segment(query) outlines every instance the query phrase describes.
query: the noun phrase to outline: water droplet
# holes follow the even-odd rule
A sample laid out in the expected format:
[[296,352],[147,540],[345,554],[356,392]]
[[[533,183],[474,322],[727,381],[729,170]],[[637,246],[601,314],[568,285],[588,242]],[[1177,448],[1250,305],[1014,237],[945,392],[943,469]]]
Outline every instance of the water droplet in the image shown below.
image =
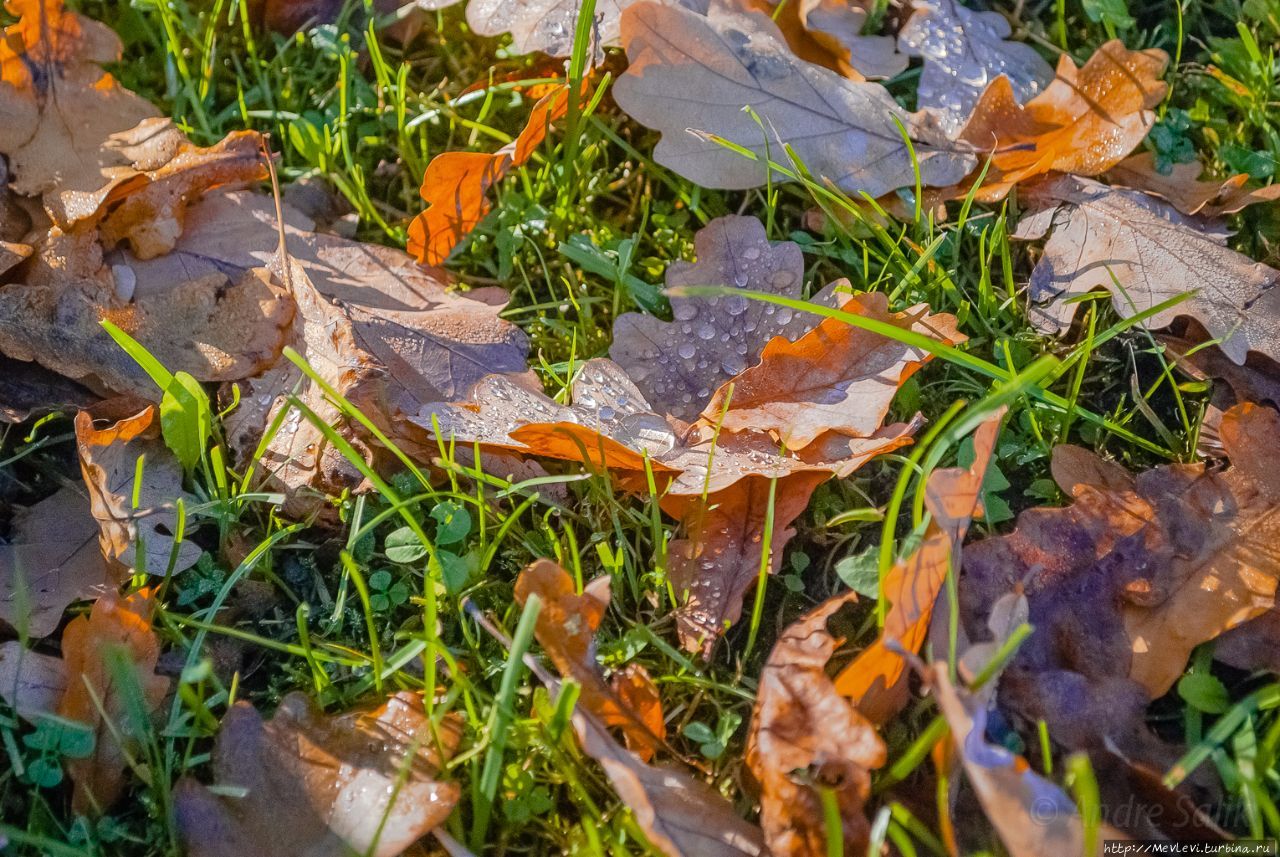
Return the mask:
[[677,352],[680,357],[684,359],[690,359],[696,354],[696,349],[692,342],[683,342],[678,347]]

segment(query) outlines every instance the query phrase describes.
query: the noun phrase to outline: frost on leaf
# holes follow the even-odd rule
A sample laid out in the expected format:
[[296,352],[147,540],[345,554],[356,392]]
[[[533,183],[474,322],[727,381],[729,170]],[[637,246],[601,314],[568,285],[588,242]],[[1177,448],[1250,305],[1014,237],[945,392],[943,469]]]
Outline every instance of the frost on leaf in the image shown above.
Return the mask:
[[1067,326],[1079,305],[1069,299],[1100,287],[1113,291],[1113,305],[1124,318],[1189,292],[1190,298],[1145,320],[1148,327],[1167,327],[1178,315],[1194,316],[1235,363],[1242,363],[1250,350],[1280,359],[1280,323],[1273,308],[1280,271],[1251,260],[1226,246],[1228,234],[1223,228],[1182,215],[1165,202],[1139,192],[1108,187],[1086,179],[1066,175],[1031,190],[1026,197],[1033,213],[1019,223],[1017,237],[1034,238],[1050,232],[1042,256],[1031,275],[1032,320],[1043,330],[1056,333]]
[[981,12],[967,9],[954,0],[931,0],[933,2],[913,4],[914,12],[899,32],[898,45],[903,54],[922,57],[924,62],[917,91],[917,107],[936,111],[947,134],[954,136],[964,126],[980,96],[997,77],[1005,76],[1014,99],[1021,104],[1039,93],[1053,76],[1053,68],[1029,45],[1008,41],[1011,31],[1008,20],[998,12]]
[[[182,490],[182,467],[161,438],[161,426],[155,406],[127,399],[111,400],[77,415],[75,425],[82,474],[90,497],[93,517],[99,522],[101,551],[106,558],[136,572],[159,575],[181,572],[194,564],[202,551],[190,540],[177,541],[177,536],[183,529],[176,498],[185,498],[189,506],[197,501]],[[185,524],[188,537],[193,523],[188,519]]]
[[745,760],[760,786],[762,825],[770,853],[776,857],[802,857],[828,853],[829,831],[819,788],[831,789],[838,810],[841,829],[839,837],[851,853],[865,853],[871,830],[864,808],[870,796],[870,771],[886,763],[886,747],[873,727],[836,689],[826,672],[827,663],[843,641],[832,636],[827,627],[828,620],[847,604],[857,600],[851,592],[830,600],[785,629],[762,669]]
[[250,854],[266,857],[342,857],[354,853],[378,857],[397,857],[447,818],[461,795],[457,784],[438,781],[441,770],[460,742],[461,728],[456,719],[446,718],[434,728],[417,695],[402,690],[377,707],[328,716],[303,693],[287,694],[272,718],[266,721],[248,702],[238,702],[224,717],[213,753],[213,784],[225,789],[242,790],[240,796],[217,794],[190,777],[180,780],[175,788],[175,816],[178,829],[192,857],[239,857]]
[[[743,297],[695,297],[671,295],[673,319],[670,323],[644,313],[624,313],[615,321],[610,355],[655,408],[689,422],[696,420],[709,396],[724,383],[757,362],[764,345],[777,336],[794,340],[816,325],[821,317]],[[770,293],[789,298],[801,298],[804,282],[804,258],[799,246],[790,241],[769,242],[763,224],[755,217],[727,216],[713,220],[695,234],[696,262],[673,262],[665,273],[668,290],[685,286],[716,285]],[[836,306],[838,283],[828,286],[811,299],[819,306]]]
[[1027,595],[1033,632],[1006,669],[1001,686],[1001,704],[1030,721],[1046,716],[1054,738],[1070,746],[1098,745],[1103,734],[1123,752],[1141,760],[1160,756],[1140,717],[1147,702],[1165,693],[1183,672],[1193,648],[1273,609],[1280,566],[1276,535],[1280,524],[1280,465],[1274,453],[1280,415],[1253,405],[1240,405],[1226,413],[1220,433],[1233,467],[1217,472],[1197,463],[1164,465],[1136,476],[1077,447],[1058,447],[1053,456],[1053,476],[1074,502],[1070,507],[1033,509],[1021,514],[1013,534],[967,545],[959,590],[961,615],[972,639],[985,639],[984,624],[998,598],[1020,587]]
[[[852,196],[864,191],[874,197],[915,184],[918,176],[901,129],[911,138],[922,184],[931,186],[956,184],[977,164],[967,145],[952,143],[926,116],[904,112],[881,85],[851,81],[830,70],[797,59],[774,22],[764,13],[736,8],[731,4],[690,0],[686,5],[643,2],[630,6],[623,14],[622,37],[631,66],[613,87],[618,105],[636,120],[663,133],[654,153],[656,161],[704,187],[738,189],[760,186],[768,177],[766,158],[788,166],[787,145],[819,182],[829,181]],[[719,144],[717,136],[751,152],[749,156]]]
[[1161,50],[1128,51],[1120,41],[1110,41],[1099,47],[1084,65],[1078,68],[1067,54],[1061,57],[1055,77],[1040,93],[1022,106],[1009,77],[998,77],[985,89],[959,136],[983,153],[990,153],[990,171],[975,198],[991,203],[1004,197],[1015,184],[1053,171],[1088,176],[1100,175],[1125,158],[1148,134],[1156,117],[1152,109],[1161,102],[1168,88],[1160,79],[1169,60]]

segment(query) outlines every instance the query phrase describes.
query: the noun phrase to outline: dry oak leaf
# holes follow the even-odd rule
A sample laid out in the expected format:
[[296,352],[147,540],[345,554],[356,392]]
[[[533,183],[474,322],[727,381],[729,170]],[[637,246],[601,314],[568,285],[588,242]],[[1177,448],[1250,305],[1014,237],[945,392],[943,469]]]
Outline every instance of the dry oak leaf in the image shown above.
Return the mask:
[[[614,739],[605,723],[588,705],[575,706],[571,721],[583,751],[601,765],[622,802],[631,810],[653,848],[668,857],[763,857],[767,854],[759,829],[739,817],[726,799],[682,766],[651,766]],[[572,578],[563,570],[545,558],[530,566],[559,593],[573,593]],[[562,685],[535,659],[526,657],[527,666],[555,694]],[[576,602],[590,617],[602,612],[604,601],[589,591]],[[540,615],[536,632],[544,627]]]
[[1102,840],[1121,840],[1127,837],[1104,823],[1093,835],[1099,840],[1087,849],[1087,830],[1073,802],[1059,787],[1035,774],[1025,759],[996,744],[988,743],[985,734],[988,715],[983,696],[955,687],[949,678],[947,665],[941,662],[931,669],[934,694],[950,728],[952,743],[987,817],[995,828],[1011,857],[1080,857],[1101,852]]
[[66,9],[62,0],[8,0],[5,8],[19,19],[0,41],[0,113],[6,117],[0,129],[0,152],[9,157],[14,191],[27,196],[45,195],[52,216],[62,213],[59,200],[62,195],[96,191],[104,185],[103,171],[129,165],[123,154],[104,145],[113,134],[126,131],[158,113],[152,105],[119,85],[100,65],[120,60],[121,42],[109,28]]
[[[663,132],[654,154],[657,161],[698,184],[711,188],[742,189],[764,185],[770,173],[766,160],[784,158],[786,145],[819,181],[829,181],[851,196],[863,191],[874,197],[920,182],[932,186],[957,184],[977,163],[968,145],[951,143],[926,115],[904,112],[881,85],[851,81],[826,68],[796,58],[775,23],[765,14],[710,0],[685,0],[675,3],[639,2],[623,12],[622,35],[631,67],[613,86],[617,104],[640,123]],[[724,146],[714,138],[722,138],[752,153],[754,158]],[[903,137],[903,128],[913,142],[914,160]],[[774,170],[777,181],[786,178]]]
[[1053,68],[1029,45],[1008,41],[1011,31],[1009,21],[998,12],[983,12],[967,9],[954,0],[928,0],[912,4],[914,11],[898,34],[898,48],[905,55],[922,57],[924,61],[917,91],[917,107],[935,111],[948,134],[955,136],[966,123],[980,97],[992,81],[1001,76],[1007,78],[1012,95],[1018,103],[1024,103],[1042,91],[1053,75]]
[[0,353],[0,422],[19,423],[24,422],[33,416],[65,410],[73,410],[89,406],[98,399],[90,391],[73,381],[34,363],[13,360]]
[[649,762],[663,745],[665,730],[659,699],[654,719],[652,704],[646,704],[644,711],[633,710],[627,699],[657,698],[656,690],[643,671],[619,675],[628,695],[626,699],[606,681],[596,658],[595,634],[610,602],[610,579],[605,576],[588,583],[581,595],[577,594],[573,578],[553,561],[542,558],[524,569],[517,579],[515,591],[516,600],[522,607],[533,594],[542,602],[534,634],[562,676],[580,684],[580,703],[606,726],[620,729],[629,750],[645,762]]
[[68,679],[66,667],[62,659],[32,651],[17,641],[0,642],[0,697],[22,718],[34,722],[41,716],[55,711],[66,690]]
[[250,854],[266,857],[346,857],[356,853],[373,857],[397,857],[448,817],[461,795],[457,785],[436,779],[446,760],[454,753],[462,735],[459,721],[449,716],[436,726],[426,714],[419,696],[402,690],[377,707],[328,716],[301,692],[288,694],[268,722],[248,702],[240,701],[225,715],[212,756],[214,785],[245,790],[242,797],[219,796],[192,778],[182,778],[175,787],[175,815],[178,828],[192,857],[239,857]]
[[800,59],[826,67],[854,81],[892,78],[906,69],[909,59],[896,51],[894,37],[861,34],[868,17],[867,9],[846,0],[786,0],[780,7],[771,0],[746,0],[745,6],[767,12],[777,24],[793,51]]
[[[89,725],[95,735],[94,754],[84,759],[67,759],[65,765],[74,785],[72,807],[77,813],[104,812],[123,795],[126,761],[144,725],[133,720],[134,700],[140,700],[142,709],[149,713],[157,709],[169,690],[169,679],[154,674],[159,655],[159,642],[150,625],[155,601],[151,590],[144,589],[122,598],[110,591],[96,601],[87,616],[78,617],[68,624],[61,639],[68,684],[56,711],[60,716]],[[128,686],[121,686],[120,676],[128,676]]]
[[421,194],[428,207],[409,224],[406,250],[419,261],[431,265],[443,263],[452,251],[483,219],[492,208],[487,195],[489,189],[511,171],[524,165],[546,138],[550,125],[563,117],[568,110],[570,89],[567,84],[558,87],[535,103],[525,127],[513,141],[492,154],[477,152],[445,152],[433,158],[424,173]]
[[192,529],[191,521],[179,521],[178,501],[195,502],[182,488],[183,468],[161,438],[161,428],[156,407],[130,399],[114,399],[78,413],[75,420],[76,438],[83,478],[90,497],[93,518],[99,523],[101,552],[108,560],[142,573],[161,575],[180,573],[193,565],[202,553],[198,545],[187,540],[178,541],[178,533]]
[[[467,23],[476,34],[490,37],[510,33],[515,52],[522,54],[541,52],[554,57],[566,57],[572,54],[575,30],[582,0],[471,0],[466,11]],[[618,44],[620,12],[635,0],[598,0],[595,6],[592,38],[596,59],[600,57],[601,48]],[[460,0],[415,0],[417,6],[426,10],[436,10],[455,5]]]
[[1200,215],[1204,217],[1217,217],[1238,212],[1251,205],[1280,199],[1280,183],[1252,189],[1244,187],[1250,177],[1246,174],[1238,174],[1225,179],[1204,181],[1199,179],[1203,168],[1199,161],[1172,164],[1168,172],[1164,173],[1157,169],[1155,153],[1144,151],[1130,156],[1109,170],[1106,177],[1111,184],[1135,189],[1163,198],[1185,215]]
[[1017,225],[1018,238],[1036,238],[1050,232],[1041,257],[1030,278],[1033,323],[1046,332],[1059,332],[1069,324],[1079,304],[1069,299],[1099,287],[1113,291],[1113,306],[1125,318],[1190,291],[1192,297],[1145,320],[1146,327],[1165,327],[1180,315],[1191,316],[1201,323],[1231,360],[1243,364],[1250,349],[1280,360],[1280,325],[1272,308],[1280,272],[1226,247],[1227,231],[1182,215],[1165,202],[1136,191],[1111,188],[1086,179],[1065,175],[1027,191],[1027,202],[1033,212]]
[[132,270],[106,265],[94,230],[67,234],[55,227],[48,233],[23,282],[0,287],[0,351],[14,359],[34,362],[94,389],[155,399],[159,395],[153,382],[101,327],[101,320],[108,319],[140,341],[167,369],[187,372],[200,381],[237,380],[259,372],[278,358],[295,309],[286,292],[252,271],[230,283],[224,275],[170,278],[158,290],[139,291]]
[[912,554],[896,563],[883,580],[883,596],[889,604],[880,637],[834,678],[837,691],[855,702],[860,712],[879,725],[886,722],[899,711],[905,696],[906,660],[890,646],[913,653],[918,652],[928,634],[934,606],[948,575],[958,569],[960,549],[973,517],[981,511],[981,490],[985,474],[993,454],[1004,412],[1002,407],[979,426],[974,435],[974,459],[969,468],[949,468],[932,471],[926,482],[925,501],[931,520],[920,545]]
[[1062,55],[1053,81],[1023,106],[1008,77],[997,77],[984,91],[959,136],[980,151],[991,153],[991,167],[986,181],[976,194],[977,200],[991,202],[1003,198],[1014,184],[1054,171],[1096,177],[1117,164],[1145,138],[1154,120],[1153,108],[1161,102],[1168,88],[1160,79],[1169,59],[1161,50],[1128,51],[1118,40],[1101,45],[1082,67],[1077,68],[1069,56]]
[[[668,322],[644,313],[623,313],[614,323],[610,357],[621,366],[655,409],[689,422],[695,421],[708,398],[723,384],[757,362],[763,346],[776,336],[794,340],[818,324],[822,317],[739,296],[717,297],[692,297],[674,294],[669,298],[674,321]],[[764,292],[790,298],[802,298],[805,269],[803,252],[793,241],[770,242],[763,224],[755,217],[728,215],[711,221],[694,235],[696,262],[674,261],[668,267],[664,282],[670,291],[684,286],[717,285]],[[833,308],[841,298],[836,282],[812,297],[811,303]]]
[[1035,632],[1019,650],[1005,675],[1035,676],[1067,671],[1098,687],[1119,678],[1137,683],[1147,700],[1163,695],[1182,674],[1192,649],[1274,607],[1280,556],[1275,547],[1280,523],[1280,461],[1275,460],[1273,439],[1280,433],[1280,414],[1248,403],[1228,411],[1220,432],[1233,467],[1217,473],[1200,465],[1165,465],[1136,476],[1077,447],[1058,447],[1053,458],[1054,477],[1075,502],[1065,509],[1034,509],[1021,514],[1014,533],[967,546],[960,592],[962,618],[975,640],[983,634],[981,626],[996,599],[1020,585],[1026,593]]
[[0,620],[28,637],[43,638],[57,628],[66,607],[74,601],[97,597],[124,582],[119,569],[108,566],[99,545],[100,529],[91,514],[90,504],[81,490],[68,486],[30,507],[17,511],[12,520],[9,544],[0,545]]
[[820,788],[831,788],[838,808],[845,853],[864,853],[871,829],[864,808],[870,794],[870,771],[884,765],[887,749],[871,724],[839,693],[826,673],[827,663],[842,641],[833,637],[827,629],[828,620],[845,605],[856,601],[856,593],[849,592],[831,599],[787,628],[774,646],[761,673],[746,755],[747,763],[760,786],[762,827],[772,857],[819,857],[828,853],[828,831]]
[[[725,431],[772,432],[788,449],[804,449],[829,432],[864,438],[876,432],[883,423],[895,392],[933,356],[920,345],[914,345],[849,324],[841,318],[830,317],[793,342],[779,336],[767,342],[758,364],[738,374],[730,387],[722,386],[705,406],[701,417],[714,425],[718,420]],[[843,313],[919,335],[937,344],[956,345],[968,339],[957,330],[957,318],[948,314],[930,314],[928,306],[922,303],[897,314],[888,312],[888,298],[880,292],[854,296],[840,307]]]

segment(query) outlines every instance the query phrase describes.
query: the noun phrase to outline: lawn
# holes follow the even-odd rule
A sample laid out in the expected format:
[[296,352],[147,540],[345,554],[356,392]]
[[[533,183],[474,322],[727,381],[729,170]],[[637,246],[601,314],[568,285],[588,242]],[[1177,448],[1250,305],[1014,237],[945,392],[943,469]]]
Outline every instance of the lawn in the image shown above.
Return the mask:
[[[962,27],[916,19],[925,4],[712,0],[569,3],[569,27],[515,30],[504,14],[464,3],[94,0],[8,2],[0,81],[8,187],[0,203],[0,433],[0,855],[790,854],[1101,854],[1101,839],[1280,838],[1277,504],[1280,217],[1280,0],[1143,4],[1106,0],[971,1]],[[135,151],[86,127],[133,110],[173,121]],[[996,62],[1040,79],[990,107]],[[751,101],[730,85],[735,62],[778,90]],[[908,49],[909,26],[979,57]],[[835,47],[819,18],[860,15]],[[100,64],[129,95],[104,108]],[[57,210],[73,192],[95,199],[92,216]],[[103,52],[91,18],[119,37],[120,55]]]

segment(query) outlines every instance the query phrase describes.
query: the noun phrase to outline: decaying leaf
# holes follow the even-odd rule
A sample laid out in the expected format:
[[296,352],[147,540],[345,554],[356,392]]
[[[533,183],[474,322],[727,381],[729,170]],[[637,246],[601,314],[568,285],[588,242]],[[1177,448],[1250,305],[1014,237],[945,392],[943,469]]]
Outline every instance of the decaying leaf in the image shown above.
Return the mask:
[[1237,212],[1251,205],[1280,199],[1280,183],[1252,189],[1244,187],[1250,178],[1247,174],[1238,174],[1222,180],[1201,181],[1202,166],[1198,161],[1172,164],[1168,172],[1164,173],[1157,169],[1155,152],[1143,151],[1126,158],[1106,174],[1111,183],[1138,190],[1161,197],[1183,214],[1216,217]]
[[421,194],[428,207],[409,225],[407,250],[421,262],[431,265],[443,264],[455,246],[477,226],[492,208],[487,196],[489,188],[513,170],[524,165],[546,138],[550,125],[562,118],[568,109],[570,88],[564,84],[541,98],[534,106],[525,127],[512,142],[492,154],[477,152],[445,152],[433,158],[424,173]]
[[789,0],[781,4],[766,0],[747,0],[746,5],[768,12],[782,32],[793,52],[801,59],[827,67],[852,80],[885,79],[894,77],[907,68],[907,57],[897,52],[893,36],[861,35],[868,17],[866,9],[848,0]]
[[1228,248],[1224,229],[1184,217],[1165,202],[1135,191],[1107,187],[1086,179],[1066,175],[1033,189],[1027,195],[1034,212],[1019,223],[1017,236],[1031,239],[1050,232],[1042,257],[1031,275],[1030,299],[1036,304],[1032,319],[1043,331],[1058,332],[1070,322],[1078,305],[1069,299],[1099,287],[1113,291],[1115,308],[1125,318],[1189,291],[1192,297],[1147,319],[1147,327],[1165,327],[1181,314],[1197,318],[1229,358],[1242,364],[1250,349],[1280,359],[1280,327],[1269,304],[1280,272]]
[[863,810],[870,794],[870,772],[886,762],[886,748],[871,724],[838,692],[824,669],[840,642],[828,632],[827,623],[831,616],[858,597],[852,591],[830,600],[791,625],[778,640],[761,673],[746,760],[761,789],[762,828],[772,857],[805,857],[828,854],[827,818],[818,788],[832,789],[839,812],[845,853],[865,853],[871,827]]
[[[622,37],[631,66],[613,87],[616,101],[631,117],[664,134],[654,151],[655,160],[704,187],[742,189],[764,184],[769,174],[766,159],[786,163],[786,145],[819,181],[829,181],[852,195],[862,191],[876,197],[900,187],[914,186],[918,176],[924,185],[949,185],[959,182],[977,162],[966,146],[953,144],[924,115],[905,113],[881,85],[850,81],[827,69],[796,58],[776,25],[766,14],[708,0],[686,0],[682,3],[639,2],[623,12]],[[752,153],[748,156],[719,144],[718,137]],[[915,165],[903,136],[903,129],[913,142]]]
[[1015,184],[1052,171],[1088,176],[1101,175],[1128,155],[1147,136],[1155,117],[1151,109],[1160,103],[1168,88],[1160,79],[1169,59],[1161,50],[1128,51],[1118,40],[1101,45],[1083,66],[1078,68],[1067,54],[1061,57],[1054,80],[1023,106],[1008,76],[995,77],[979,99],[959,137],[981,151],[991,153],[991,170],[975,197],[982,201],[997,201]]
[[171,279],[154,291],[138,292],[131,270],[105,265],[95,230],[67,234],[56,228],[50,230],[25,281],[0,288],[0,351],[16,360],[33,361],[93,389],[156,398],[156,386],[134,360],[102,329],[101,321],[107,318],[143,344],[160,363],[173,372],[184,371],[201,381],[235,381],[260,371],[278,358],[294,311],[286,292],[252,271],[230,282],[225,275]]
[[67,669],[61,659],[29,650],[17,641],[0,642],[0,698],[10,705],[19,716],[31,721],[40,716],[54,711],[65,693],[68,681]]
[[[674,321],[668,322],[644,313],[624,313],[615,320],[610,357],[619,364],[655,409],[690,422],[696,420],[709,396],[729,380],[756,362],[764,345],[778,335],[792,341],[818,324],[820,316],[741,297],[691,297],[675,294],[670,299]],[[719,285],[795,298],[802,297],[805,267],[801,248],[791,241],[769,242],[764,226],[756,217],[726,216],[713,220],[695,234],[696,262],[671,262],[665,280],[668,289],[701,285]],[[840,299],[838,282],[823,289],[811,299],[816,305],[834,307]]]
[[[576,594],[573,578],[553,561],[544,559],[537,561],[520,573],[515,590],[516,599],[523,607],[530,595],[536,595],[542,603],[534,634],[562,676],[577,682],[581,689],[580,704],[606,726],[619,728],[630,750],[643,761],[649,762],[662,745],[665,729],[662,725],[661,705],[659,700],[655,725],[651,705],[643,712],[633,710],[605,679],[596,658],[594,636],[609,604],[609,577],[602,577],[589,584],[581,595]],[[640,674],[633,672],[625,680],[631,688],[627,695],[656,693],[650,682],[646,688],[640,680]]]
[[0,620],[33,638],[45,637],[57,628],[65,608],[74,601],[96,597],[122,583],[120,571],[109,567],[99,546],[100,530],[91,513],[90,505],[82,491],[72,487],[64,487],[39,503],[17,512],[12,523],[9,543],[0,547]]
[[175,814],[178,827],[192,857],[234,857],[251,854],[267,857],[345,857],[353,853],[377,857],[396,857],[447,818],[461,795],[457,784],[437,781],[438,773],[461,739],[460,723],[449,717],[434,728],[417,695],[403,691],[391,696],[380,707],[327,716],[302,693],[286,695],[272,719],[266,722],[248,702],[238,702],[224,717],[213,754],[214,785],[245,790],[242,797],[219,796],[189,777],[179,781],[175,789]]
[[13,360],[0,354],[0,422],[20,423],[35,415],[87,407],[96,401],[96,397],[82,386],[35,363]]
[[[719,421],[725,431],[771,432],[789,449],[804,449],[828,432],[866,438],[882,426],[895,392],[932,356],[924,349],[854,326],[838,318],[828,318],[793,342],[776,336],[764,347],[759,363],[738,374],[731,386],[722,386],[705,406],[702,417],[713,424]],[[927,337],[931,342],[955,345],[968,338],[957,331],[955,316],[931,313],[923,303],[899,313],[889,313],[887,296],[877,292],[852,297],[839,308],[845,313]]]
[[57,710],[59,715],[89,725],[95,735],[94,752],[87,758],[66,760],[66,768],[74,783],[73,806],[78,813],[99,813],[110,807],[123,794],[126,760],[144,725],[135,721],[133,699],[140,699],[142,711],[155,711],[169,690],[169,679],[154,674],[159,655],[159,642],[150,626],[154,602],[151,590],[142,590],[122,599],[110,591],[95,602],[88,616],[76,617],[63,632],[62,649],[68,684]]
[[1019,586],[1027,593],[1034,633],[1020,649],[1005,676],[1020,685],[1019,698],[1060,699],[1067,683],[1078,707],[1097,703],[1119,713],[1136,694],[1122,689],[1123,682],[1136,683],[1139,714],[1145,702],[1166,692],[1182,673],[1194,647],[1269,611],[1274,604],[1280,558],[1275,550],[1279,495],[1273,449],[1280,418],[1274,411],[1246,404],[1229,411],[1220,430],[1233,467],[1217,473],[1199,465],[1165,465],[1136,476],[1077,447],[1058,447],[1053,458],[1054,477],[1075,502],[1065,509],[1035,509],[1022,513],[1015,533],[966,546],[960,599],[967,630],[975,640],[984,637],[982,625],[995,599]]
[[66,9],[62,0],[7,0],[6,9],[19,20],[6,30],[0,45],[0,111],[7,119],[0,128],[0,152],[9,157],[14,191],[29,196],[68,194],[95,191],[104,184],[103,171],[129,164],[124,155],[103,145],[114,134],[127,131],[158,113],[150,103],[121,87],[100,66],[120,59],[122,46],[110,28]]
[[985,737],[988,713],[981,697],[954,686],[949,678],[946,663],[939,663],[932,668],[934,694],[950,728],[956,752],[963,763],[968,780],[977,794],[987,816],[999,834],[1011,857],[1041,857],[1052,854],[1073,857],[1102,853],[1102,839],[1119,840],[1126,838],[1119,832],[1103,824],[1094,834],[1098,840],[1091,849],[1086,849],[1086,828],[1073,802],[1060,788],[1033,772],[1025,759],[996,744],[989,743]]
[[949,468],[932,471],[926,483],[925,502],[932,519],[919,547],[912,554],[896,564],[883,579],[883,595],[889,605],[880,637],[837,675],[834,683],[838,692],[854,701],[860,712],[878,724],[886,722],[902,707],[907,664],[898,650],[917,653],[927,636],[936,601],[948,575],[959,568],[960,547],[973,517],[981,511],[981,487],[994,450],[1005,409],[1000,409],[978,428],[974,436],[974,459],[969,468]]
[[190,534],[191,521],[179,521],[178,500],[195,501],[182,490],[182,467],[163,441],[156,407],[131,400],[111,400],[77,415],[75,425],[82,472],[91,500],[93,517],[99,524],[102,555],[126,568],[154,575],[176,574],[192,566],[200,556],[201,549],[188,539],[177,541],[180,533]]
[[947,134],[956,135],[965,124],[983,92],[998,76],[1006,77],[1015,102],[1024,103],[1042,91],[1053,75],[1053,70],[1031,46],[1007,40],[1012,32],[1008,20],[999,12],[983,12],[967,9],[955,0],[931,0],[913,4],[914,11],[898,34],[898,46],[904,55],[923,57],[924,62],[917,91],[917,106],[936,111]]

